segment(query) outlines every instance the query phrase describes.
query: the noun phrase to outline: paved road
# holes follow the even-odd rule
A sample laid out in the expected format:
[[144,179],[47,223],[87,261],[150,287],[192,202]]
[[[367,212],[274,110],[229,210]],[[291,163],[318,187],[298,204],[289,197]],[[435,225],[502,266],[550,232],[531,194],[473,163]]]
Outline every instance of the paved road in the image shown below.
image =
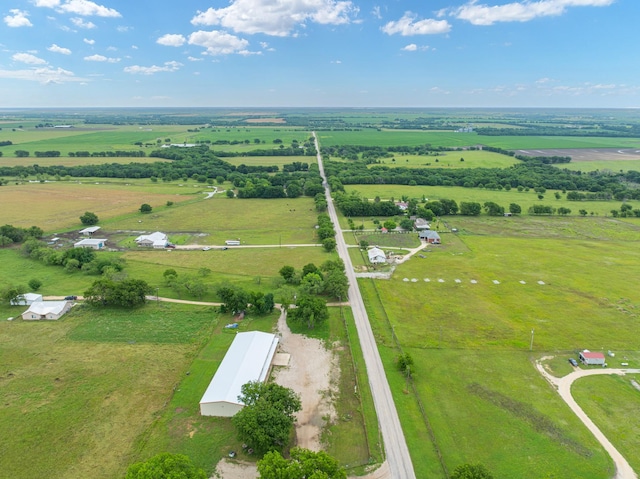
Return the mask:
[[[404,435],[386,376],[364,305],[347,247],[342,234],[338,233],[336,237],[338,253],[344,262],[347,276],[349,281],[349,297],[367,370],[371,390],[384,444],[390,477],[394,479],[415,479],[415,474]],[[329,215],[335,227],[336,231],[340,231],[337,215],[329,190],[325,175],[317,137],[314,131],[315,146],[318,152],[317,160],[325,189]]]
[[546,370],[542,364],[538,360],[537,367],[540,372],[550,383],[556,387],[558,392],[562,398],[572,410],[591,432],[609,454],[614,462],[616,469],[616,474],[613,479],[636,479],[637,476],[629,464],[619,451],[613,445],[593,422],[577,403],[571,395],[571,386],[575,380],[587,376],[609,374],[623,375],[627,373],[631,373],[640,374],[640,369],[610,369],[604,368],[583,370],[585,369],[578,369],[566,376],[559,378],[553,376]]

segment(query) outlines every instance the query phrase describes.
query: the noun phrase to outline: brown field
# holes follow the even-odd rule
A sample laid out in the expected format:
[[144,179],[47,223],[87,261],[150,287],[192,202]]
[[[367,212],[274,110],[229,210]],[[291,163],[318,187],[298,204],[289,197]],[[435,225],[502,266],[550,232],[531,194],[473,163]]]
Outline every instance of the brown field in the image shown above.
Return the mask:
[[142,203],[147,203],[154,207],[164,206],[168,200],[178,202],[192,199],[192,196],[183,196],[172,194],[160,194],[137,190],[131,191],[117,185],[98,185],[83,183],[57,182],[53,183],[31,183],[16,185],[9,184],[0,188],[0,224],[10,224],[21,227],[38,226],[47,232],[70,227],[74,225],[81,226],[79,218],[85,211],[94,212],[102,220],[136,212]]
[[530,156],[568,156],[572,158],[572,162],[600,161],[615,160],[640,160],[640,149],[632,149],[599,148],[595,149],[544,149],[516,150],[516,154],[520,154]]

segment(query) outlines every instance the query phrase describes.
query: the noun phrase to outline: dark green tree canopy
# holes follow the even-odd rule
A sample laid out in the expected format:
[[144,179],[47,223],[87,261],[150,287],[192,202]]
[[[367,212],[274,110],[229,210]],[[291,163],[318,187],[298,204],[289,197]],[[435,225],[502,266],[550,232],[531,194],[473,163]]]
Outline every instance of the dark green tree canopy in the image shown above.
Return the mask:
[[86,211],[82,216],[79,217],[79,218],[82,224],[88,226],[96,225],[99,221],[98,217],[95,213]]
[[456,468],[451,475],[451,479],[493,479],[493,475],[481,464],[464,464],[457,467]]
[[193,464],[188,456],[179,454],[161,453],[146,461],[132,464],[128,469],[126,474],[125,479],[207,479],[208,477],[204,470],[198,468]]
[[270,451],[257,463],[260,479],[346,479],[347,476],[344,468],[339,465],[338,461],[323,451],[316,452],[301,448],[296,447],[291,450],[289,459],[285,459],[278,451]]

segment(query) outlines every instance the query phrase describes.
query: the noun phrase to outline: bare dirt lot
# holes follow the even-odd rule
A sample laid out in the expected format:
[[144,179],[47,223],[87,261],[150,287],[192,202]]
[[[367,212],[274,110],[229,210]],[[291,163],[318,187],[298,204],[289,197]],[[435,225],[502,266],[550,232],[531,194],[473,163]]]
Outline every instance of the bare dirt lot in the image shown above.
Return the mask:
[[[279,352],[291,354],[288,366],[274,368],[273,377],[278,384],[292,389],[301,396],[302,409],[296,416],[296,445],[308,449],[317,451],[321,449],[321,432],[326,423],[334,419],[336,413],[331,399],[340,373],[335,355],[325,348],[321,341],[292,333],[286,323],[286,318],[283,312],[278,321],[278,330],[280,337]],[[223,459],[216,467],[220,478],[227,479],[254,479],[258,476],[255,464]]]
[[568,156],[572,158],[572,162],[598,161],[615,160],[640,160],[640,149],[617,149],[603,148],[601,149],[552,149],[530,150],[516,150],[516,154],[531,156]]

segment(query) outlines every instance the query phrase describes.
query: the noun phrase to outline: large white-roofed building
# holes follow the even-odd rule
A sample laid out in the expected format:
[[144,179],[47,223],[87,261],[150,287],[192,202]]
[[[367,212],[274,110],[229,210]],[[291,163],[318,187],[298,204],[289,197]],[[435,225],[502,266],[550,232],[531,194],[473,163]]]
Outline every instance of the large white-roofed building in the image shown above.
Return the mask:
[[21,314],[24,320],[57,320],[72,308],[73,303],[70,301],[36,301],[31,304],[28,310]]
[[201,416],[211,416],[232,417],[245,406],[238,399],[241,393],[241,386],[251,381],[265,381],[268,377],[279,340],[275,334],[254,331],[237,334],[212,379],[200,402]]

